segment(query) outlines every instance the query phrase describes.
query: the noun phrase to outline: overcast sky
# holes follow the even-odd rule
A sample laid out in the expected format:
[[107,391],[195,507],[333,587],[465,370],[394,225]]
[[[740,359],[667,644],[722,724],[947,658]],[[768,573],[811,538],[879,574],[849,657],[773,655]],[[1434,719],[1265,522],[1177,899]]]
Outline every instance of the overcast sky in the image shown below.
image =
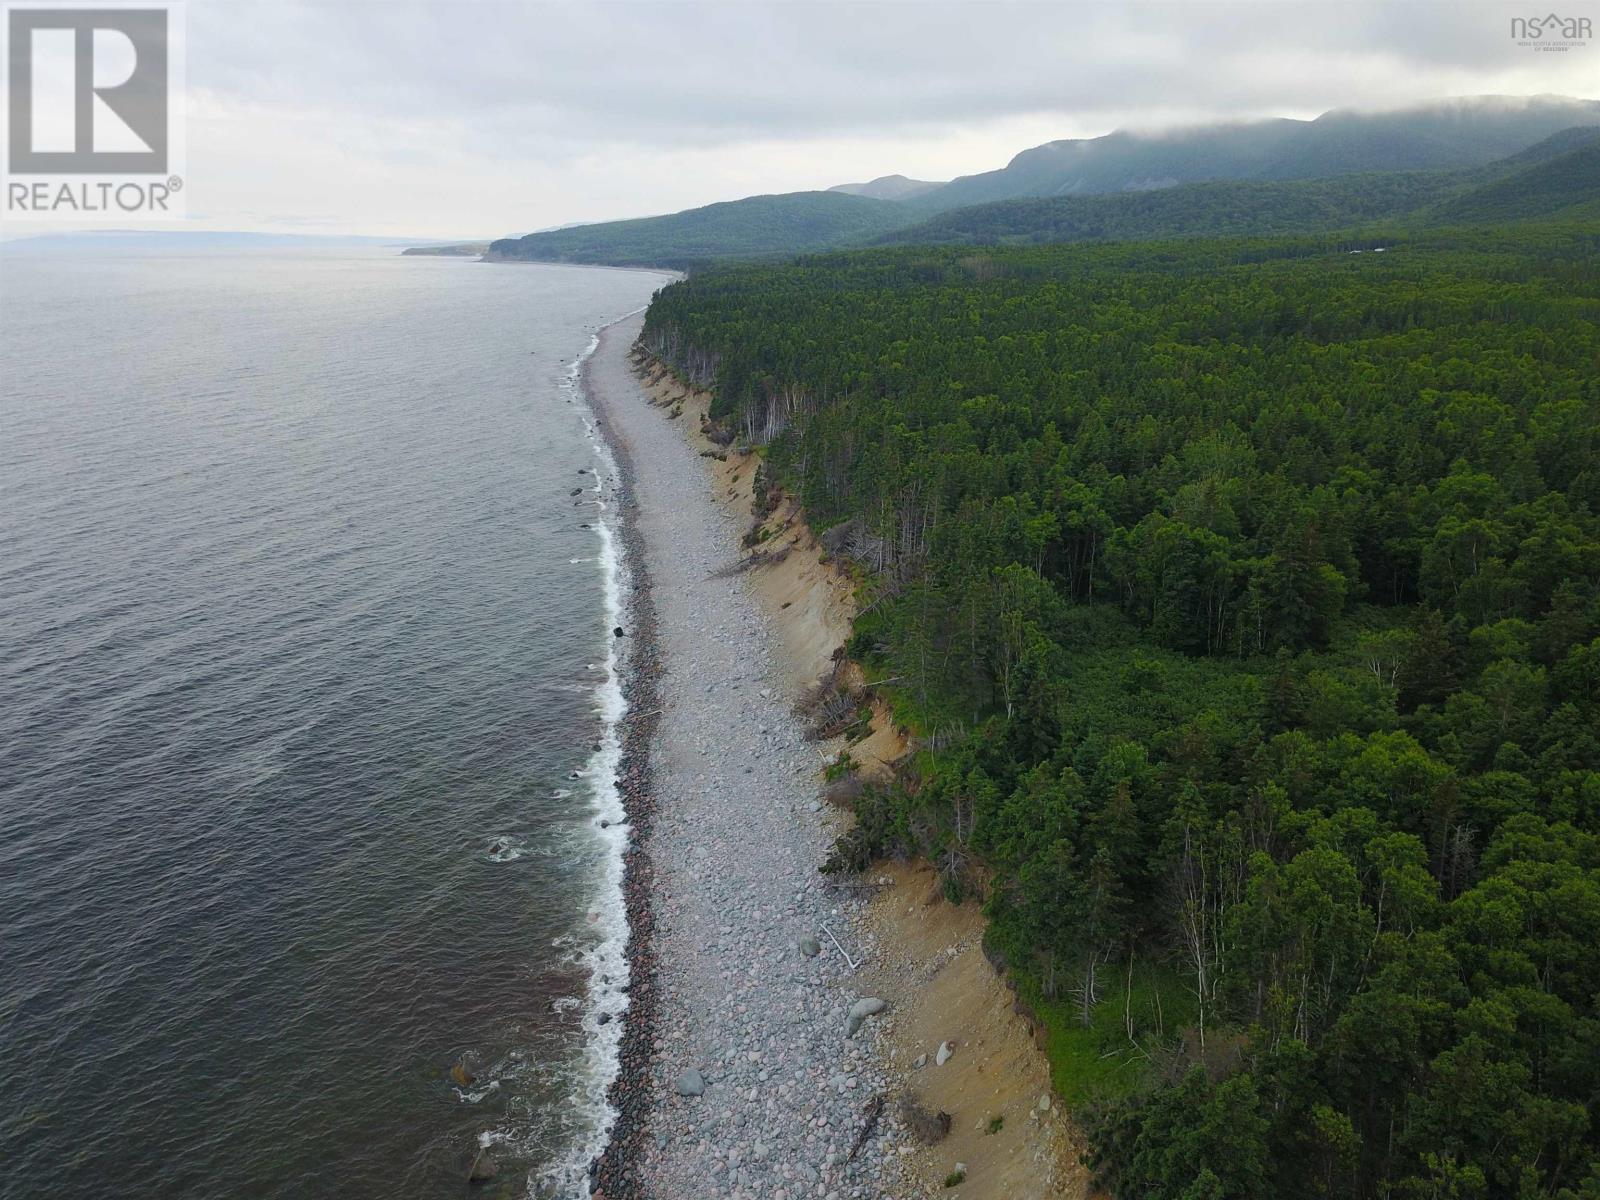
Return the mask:
[[[1508,27],[1530,4],[1171,3],[799,2],[502,3],[497,1],[191,0],[187,5],[189,218],[209,228],[489,237],[567,222],[652,214],[762,192],[817,188],[892,172],[936,180],[1002,166],[1016,151],[1054,138],[1096,136],[1115,128],[1277,115],[1309,117],[1335,106],[1385,107],[1450,95],[1562,93],[1600,98],[1600,40],[1569,54],[1537,54],[1515,45]],[[1563,14],[1588,15],[1600,29],[1600,2],[1560,3]]]

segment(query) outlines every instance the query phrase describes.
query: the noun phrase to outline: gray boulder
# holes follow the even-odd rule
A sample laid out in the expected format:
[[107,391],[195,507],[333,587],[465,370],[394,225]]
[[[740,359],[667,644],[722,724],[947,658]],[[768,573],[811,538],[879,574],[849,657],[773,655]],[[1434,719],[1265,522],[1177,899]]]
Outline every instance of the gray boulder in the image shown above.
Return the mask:
[[887,1006],[884,1000],[874,997],[859,999],[850,1009],[847,1020],[846,1036],[853,1036],[859,1029],[866,1018],[881,1013]]
[[703,1095],[705,1088],[705,1082],[701,1073],[697,1068],[689,1067],[680,1074],[675,1084],[675,1090],[678,1095],[686,1097],[697,1097]]
[[481,1069],[477,1055],[468,1050],[450,1070],[450,1077],[458,1086],[467,1087],[475,1083],[477,1079]]
[[821,952],[822,947],[819,941],[813,937],[808,936],[800,939],[798,943],[798,951],[807,958],[817,957]]
[[479,1150],[470,1167],[468,1177],[469,1182],[475,1184],[485,1183],[494,1178],[498,1171],[498,1166],[490,1154],[488,1148],[484,1147]]

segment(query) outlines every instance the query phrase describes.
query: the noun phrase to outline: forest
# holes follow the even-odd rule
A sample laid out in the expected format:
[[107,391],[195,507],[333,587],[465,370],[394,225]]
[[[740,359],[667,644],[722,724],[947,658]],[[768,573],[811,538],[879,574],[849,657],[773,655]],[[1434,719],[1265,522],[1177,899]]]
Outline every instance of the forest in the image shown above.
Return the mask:
[[1284,235],[1353,227],[1371,221],[1395,222],[1457,193],[1468,191],[1484,172],[1480,171],[1426,171],[1367,173],[1285,181],[1229,180],[1185,184],[1143,191],[1014,199],[955,209],[879,237],[881,243],[932,244],[941,243],[990,244],[1169,239],[1184,236]]
[[1119,1197],[1600,1198],[1600,317],[1600,227],[1592,222],[1336,236],[988,248],[900,246],[706,270],[660,292],[645,318],[644,344],[688,381],[714,390],[713,415],[760,454],[765,480],[792,491],[859,579],[862,608],[848,649],[918,740],[892,785],[864,789],[830,867],[855,870],[884,855],[920,855],[937,864],[951,896],[978,895],[989,913],[988,949],[1048,1024],[1055,1084],[1085,1127],[1098,1180]]

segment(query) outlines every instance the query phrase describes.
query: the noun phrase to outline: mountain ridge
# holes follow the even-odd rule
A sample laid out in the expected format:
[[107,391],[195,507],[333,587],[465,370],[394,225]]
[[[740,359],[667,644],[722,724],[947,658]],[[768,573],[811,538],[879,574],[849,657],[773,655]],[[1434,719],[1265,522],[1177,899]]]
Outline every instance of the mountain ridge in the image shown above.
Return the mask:
[[1370,226],[1429,226],[1589,216],[1584,206],[1600,194],[1600,126],[1564,130],[1510,157],[1472,170],[1362,173],[1282,181],[1228,180],[1183,184],[1153,192],[1019,198],[949,210],[881,236],[878,244],[930,244],[1009,245],[1060,242],[1129,241],[1205,236],[1266,236],[1340,230],[1354,232]]
[[[1492,178],[1471,175],[1502,163],[1501,175],[1563,156],[1600,135],[1600,100],[1550,96],[1523,98],[1463,97],[1379,113],[1337,108],[1309,121],[1281,118],[1200,126],[1153,135],[1121,130],[1096,138],[1050,142],[1021,151],[1003,169],[938,184],[893,175],[819,191],[745,197],[662,216],[585,225],[496,240],[485,257],[493,261],[555,261],[690,269],[712,260],[786,255],[909,240],[973,242],[1119,240],[1226,233],[1259,234],[1327,230],[1414,216]],[[1540,176],[1512,186],[1512,193],[1483,201],[1488,208],[1527,205],[1519,191],[1556,186]],[[1580,203],[1569,191],[1586,180],[1582,161],[1567,166],[1574,172],[1552,213]]]
[[835,185],[826,190],[832,192],[859,195],[888,200],[906,200],[944,186],[944,181],[928,181],[912,179],[900,174],[892,174],[878,177],[865,183],[851,183]]
[[710,259],[773,256],[863,243],[904,223],[906,212],[894,202],[838,192],[827,191],[771,194],[721,202],[668,215],[585,225],[493,241],[484,257],[489,261],[538,261],[590,263],[617,266],[663,266],[687,270]]

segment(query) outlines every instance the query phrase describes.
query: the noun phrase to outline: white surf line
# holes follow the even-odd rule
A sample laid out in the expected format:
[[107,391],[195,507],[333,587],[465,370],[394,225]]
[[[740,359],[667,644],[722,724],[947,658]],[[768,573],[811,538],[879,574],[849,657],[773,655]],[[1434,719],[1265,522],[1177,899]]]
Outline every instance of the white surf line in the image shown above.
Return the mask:
[[610,501],[618,475],[617,465],[580,388],[583,367],[599,346],[598,332],[567,367],[562,386],[585,405],[584,425],[598,464],[591,500],[598,518],[591,525],[600,547],[596,562],[601,571],[606,649],[602,678],[594,690],[595,710],[602,724],[599,745],[582,770],[589,796],[593,834],[604,848],[599,893],[591,899],[587,914],[592,942],[579,958],[587,973],[587,994],[582,1023],[586,1038],[576,1100],[587,1127],[565,1158],[542,1171],[540,1183],[575,1197],[588,1197],[588,1165],[605,1150],[618,1115],[607,1094],[620,1069],[620,1048],[630,975],[626,952],[629,932],[624,897],[624,856],[630,832],[619,786],[622,722],[627,712],[622,676],[622,650],[611,630],[626,625],[629,572]]

